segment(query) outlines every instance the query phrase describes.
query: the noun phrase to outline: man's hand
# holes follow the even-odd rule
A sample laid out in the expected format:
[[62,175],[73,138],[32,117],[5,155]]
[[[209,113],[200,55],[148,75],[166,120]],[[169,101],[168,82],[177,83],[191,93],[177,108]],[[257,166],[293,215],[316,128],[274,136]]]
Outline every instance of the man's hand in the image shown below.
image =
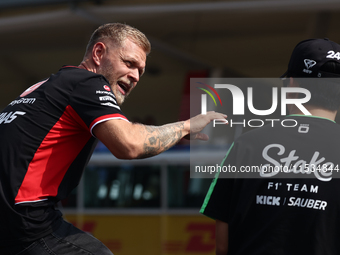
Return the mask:
[[205,140],[205,141],[209,139],[208,135],[204,134],[205,133],[200,133],[209,123],[215,119],[223,119],[227,118],[227,115],[219,113],[212,111],[208,112],[204,115],[202,114],[198,115],[188,120],[190,127],[190,134],[184,137],[187,139],[198,140]]

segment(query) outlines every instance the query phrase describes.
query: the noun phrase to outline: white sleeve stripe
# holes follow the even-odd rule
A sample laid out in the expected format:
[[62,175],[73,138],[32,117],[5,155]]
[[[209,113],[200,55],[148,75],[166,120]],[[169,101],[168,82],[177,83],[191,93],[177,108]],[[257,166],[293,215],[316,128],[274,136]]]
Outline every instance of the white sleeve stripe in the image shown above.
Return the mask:
[[115,109],[121,110],[119,106],[111,103],[112,102],[108,102],[104,103],[101,103],[101,105],[112,107],[117,108]]
[[46,198],[44,199],[42,199],[30,201],[23,201],[15,203],[15,205],[25,203],[31,203],[43,201],[49,200]]
[[93,129],[96,125],[109,120],[118,119],[124,120],[128,122],[131,122],[125,118],[121,117],[110,117],[108,118],[99,120],[99,121],[94,124],[93,125],[90,131],[92,136],[96,138],[92,131],[93,131]]

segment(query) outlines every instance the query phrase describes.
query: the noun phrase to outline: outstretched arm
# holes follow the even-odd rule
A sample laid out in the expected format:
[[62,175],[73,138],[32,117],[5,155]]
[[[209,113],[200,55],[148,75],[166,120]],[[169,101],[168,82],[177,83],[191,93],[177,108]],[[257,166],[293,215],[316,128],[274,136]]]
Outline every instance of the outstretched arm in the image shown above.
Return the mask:
[[183,133],[185,132],[184,128],[185,122],[178,122],[176,123],[169,124],[162,126],[158,127],[154,126],[141,125],[141,128],[145,128],[143,132],[142,130],[142,134],[145,138],[143,146],[143,153],[138,157],[141,158],[150,157],[158,154],[170,148],[177,143],[183,137]]
[[169,124],[161,126],[151,126],[128,122],[123,120],[111,120],[101,123],[94,127],[93,132],[96,137],[110,150],[112,154],[118,158],[125,159],[129,159],[144,158],[154,156],[169,149],[181,140],[183,137],[188,136],[192,139],[208,140],[208,138],[205,134],[199,133],[214,119],[219,119],[226,118],[226,115],[214,112],[209,112],[205,115],[198,115],[188,120]]

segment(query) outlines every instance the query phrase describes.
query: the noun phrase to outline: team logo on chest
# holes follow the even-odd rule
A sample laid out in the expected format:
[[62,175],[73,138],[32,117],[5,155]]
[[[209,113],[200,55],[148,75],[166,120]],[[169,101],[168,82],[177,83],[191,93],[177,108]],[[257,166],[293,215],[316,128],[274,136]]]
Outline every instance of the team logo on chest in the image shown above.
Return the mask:
[[110,87],[108,85],[104,85],[103,87],[106,91],[110,91]]

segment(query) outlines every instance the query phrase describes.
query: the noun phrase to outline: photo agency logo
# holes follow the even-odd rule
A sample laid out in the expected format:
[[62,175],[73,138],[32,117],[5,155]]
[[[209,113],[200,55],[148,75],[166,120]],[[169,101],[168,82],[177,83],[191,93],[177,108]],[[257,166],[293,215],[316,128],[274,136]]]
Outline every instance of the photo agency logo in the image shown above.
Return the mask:
[[[202,114],[206,114],[207,110],[207,96],[206,94],[202,94],[201,97],[201,108]],[[220,97],[216,90],[214,88],[207,84],[205,84],[201,82],[197,82],[197,83],[202,85],[210,89],[217,97],[219,101],[221,106],[222,106],[222,102]],[[214,102],[215,106],[217,106],[216,100],[215,99],[213,95],[206,89],[199,87],[197,88],[200,89],[205,92],[211,97]]]
[[[206,93],[201,94],[201,114],[205,114],[209,111],[216,111],[217,106],[223,106],[222,102],[228,99],[223,99],[222,95],[226,95],[221,91],[228,90],[231,94],[232,98],[232,111],[233,116],[244,116],[246,106],[251,113],[257,116],[265,116],[269,118],[262,119],[264,118],[243,119],[237,118],[237,121],[232,119],[215,119],[213,122],[213,127],[221,124],[223,125],[228,124],[232,127],[236,125],[240,125],[252,127],[261,127],[266,124],[271,124],[272,128],[275,122],[281,122],[281,125],[285,127],[294,127],[299,124],[293,119],[285,119],[283,120],[270,118],[268,117],[272,114],[280,107],[280,112],[282,116],[287,115],[287,105],[294,105],[305,115],[311,115],[311,113],[305,108],[303,104],[308,102],[311,97],[310,91],[304,88],[296,87],[272,87],[271,95],[272,97],[272,103],[270,109],[256,109],[254,105],[254,91],[257,88],[249,87],[246,88],[246,96],[238,86],[231,84],[215,84],[212,86],[202,82],[195,82],[201,86],[200,87],[196,87]],[[214,108],[208,103],[208,94],[214,103]],[[302,94],[303,96],[294,97],[288,96],[294,94]],[[219,104],[215,98],[218,98]],[[279,97],[279,90],[281,95]],[[231,110],[227,109],[229,113]],[[222,112],[225,112],[224,108]]]

